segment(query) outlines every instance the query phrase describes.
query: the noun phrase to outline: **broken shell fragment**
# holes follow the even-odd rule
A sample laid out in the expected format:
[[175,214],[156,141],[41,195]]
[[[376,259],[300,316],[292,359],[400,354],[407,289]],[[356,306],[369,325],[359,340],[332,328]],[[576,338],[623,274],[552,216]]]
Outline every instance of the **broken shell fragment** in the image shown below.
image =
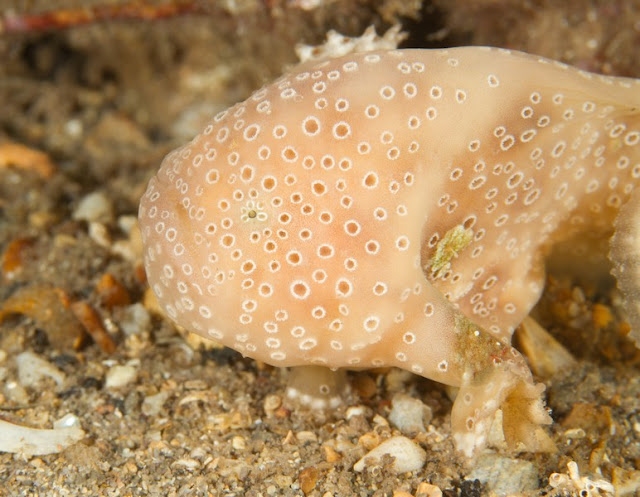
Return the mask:
[[396,473],[401,473],[419,470],[423,467],[426,461],[426,452],[412,440],[402,436],[395,436],[386,440],[369,452],[354,465],[354,470],[360,472],[375,465],[380,465],[383,455],[388,455],[394,458],[392,465],[392,470]]

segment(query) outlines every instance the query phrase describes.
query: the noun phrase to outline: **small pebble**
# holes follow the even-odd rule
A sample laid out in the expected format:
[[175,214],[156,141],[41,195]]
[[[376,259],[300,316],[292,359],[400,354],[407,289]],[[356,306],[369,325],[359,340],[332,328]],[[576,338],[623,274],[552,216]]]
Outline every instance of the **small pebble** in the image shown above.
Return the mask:
[[125,335],[129,335],[140,334],[151,329],[151,318],[149,313],[141,303],[137,303],[127,307],[124,312],[121,321],[119,322],[120,326]]
[[73,213],[72,216],[74,220],[84,220],[88,222],[99,222],[106,223],[112,221],[114,217],[113,205],[104,192],[92,192],[81,199]]
[[317,442],[318,440],[317,436],[314,432],[310,431],[300,431],[296,433],[296,438],[300,443],[311,442]]
[[247,446],[246,443],[245,439],[241,436],[235,436],[232,438],[232,442],[231,444],[233,448],[233,449],[243,451],[241,450],[245,450]]
[[282,404],[282,399],[279,395],[271,394],[266,396],[263,402],[263,408],[266,414],[270,416],[274,414],[274,413]]
[[69,428],[78,428],[81,426],[79,418],[73,414],[69,413],[57,420],[53,424],[54,429]]
[[113,253],[119,255],[128,261],[135,263],[139,262],[142,257],[142,241],[139,229],[137,229],[137,217],[133,216],[120,216],[117,222],[118,226],[122,232],[126,234],[127,238],[114,241],[110,248]]
[[32,352],[27,351],[20,354],[16,357],[16,361],[18,368],[18,377],[22,386],[27,387],[35,387],[43,378],[52,378],[59,389],[63,386],[65,379],[65,374],[47,361],[39,357]]
[[138,225],[137,216],[131,215],[123,215],[118,217],[117,224],[120,230],[125,234],[130,235],[134,231],[138,231]]
[[107,228],[104,224],[99,222],[91,221],[88,225],[88,232],[89,236],[94,242],[100,246],[105,248],[109,248],[112,242],[110,234]]
[[184,386],[185,390],[204,390],[208,389],[208,385],[204,380],[198,379],[194,379],[192,380],[188,380],[184,382]]
[[105,384],[107,388],[120,388],[134,381],[137,375],[137,369],[131,365],[118,365],[111,367],[107,373]]
[[368,432],[359,437],[358,441],[358,445],[360,445],[367,450],[372,450],[380,444],[380,437],[378,433],[374,432]]
[[429,424],[433,416],[431,408],[420,401],[403,393],[397,393],[392,400],[392,409],[389,416],[389,421],[395,426],[404,434],[410,436],[414,436],[418,433],[423,433],[427,431],[425,425]]
[[393,493],[392,497],[414,497],[410,493],[403,490],[395,490]]
[[497,495],[508,495],[521,494],[533,491],[538,488],[538,477],[536,468],[532,462],[490,454],[479,457],[473,469],[467,478],[472,480],[476,479],[486,485],[487,490]]
[[84,128],[82,120],[78,119],[69,119],[64,125],[64,131],[72,138],[80,138],[84,132]]
[[323,445],[323,449],[325,456],[325,458],[326,462],[331,463],[335,463],[342,459],[342,457],[335,449],[328,445]]
[[187,458],[181,458],[170,465],[174,468],[180,468],[184,469],[188,471],[195,471],[201,467],[201,463],[195,459]]
[[353,468],[356,472],[361,472],[366,468],[379,464],[383,456],[387,454],[395,458],[392,469],[396,474],[418,470],[423,467],[426,461],[426,452],[419,446],[408,438],[401,436],[396,436],[386,440],[368,453],[355,464]]
[[5,397],[8,402],[18,405],[27,405],[29,402],[29,396],[25,388],[17,382],[13,381],[10,381],[5,383],[3,391]]
[[170,391],[163,391],[153,395],[147,396],[144,400],[141,407],[143,414],[147,416],[154,416],[158,414],[161,410],[164,404],[170,395]]
[[317,468],[310,466],[302,470],[299,475],[299,479],[300,487],[304,494],[306,495],[311,492],[315,488],[319,475]]
[[364,416],[366,413],[366,407],[361,405],[357,405],[359,406],[351,406],[347,408],[345,416],[347,420],[349,420],[353,417],[358,416]]
[[375,425],[379,427],[388,427],[389,425],[387,419],[382,416],[378,414],[374,415],[374,416],[372,420],[374,424]]
[[203,447],[197,447],[190,451],[189,457],[193,459],[196,459],[200,461],[205,460],[208,455],[208,454],[207,450]]
[[416,497],[442,497],[443,494],[441,489],[438,486],[423,482],[418,485],[416,492]]
[[374,396],[377,391],[377,385],[374,379],[368,374],[364,373],[360,373],[352,379],[351,385],[354,390],[361,399],[369,399]]
[[586,434],[583,428],[573,428],[569,429],[564,432],[564,436],[569,439],[581,439],[586,437]]
[[129,305],[131,302],[131,298],[128,291],[124,285],[110,273],[107,272],[102,275],[94,287],[101,304],[110,310],[119,307]]

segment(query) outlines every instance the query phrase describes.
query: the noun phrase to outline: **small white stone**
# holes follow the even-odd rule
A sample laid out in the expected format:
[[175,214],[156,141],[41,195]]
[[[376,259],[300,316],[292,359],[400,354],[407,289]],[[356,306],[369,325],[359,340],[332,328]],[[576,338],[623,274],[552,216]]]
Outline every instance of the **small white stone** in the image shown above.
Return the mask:
[[296,438],[300,443],[311,442],[315,442],[319,441],[317,436],[314,432],[310,431],[301,431],[296,433]]
[[401,431],[404,435],[415,436],[417,433],[426,432],[426,427],[430,422],[433,416],[431,408],[423,403],[419,400],[402,393],[397,393],[392,400],[392,409],[389,416],[389,421]]
[[118,217],[117,224],[120,230],[127,235],[129,235],[134,231],[132,230],[137,230],[138,225],[137,216],[129,215],[123,215]]
[[388,427],[389,425],[387,419],[382,416],[378,414],[375,414],[372,420],[375,426],[380,427]]
[[522,460],[505,457],[493,454],[488,454],[478,458],[472,471],[467,477],[471,479],[477,479],[488,487],[486,489],[497,495],[508,495],[525,494],[538,488],[538,476],[536,468],[531,462]]
[[42,379],[47,378],[53,379],[59,390],[63,386],[65,379],[65,374],[47,361],[39,357],[32,352],[27,351],[20,354],[16,357],[16,361],[18,368],[18,377],[22,386],[27,387],[35,387]]
[[81,426],[79,418],[73,414],[69,413],[57,420],[53,424],[54,429],[73,428],[78,428]]
[[107,372],[105,384],[107,388],[119,388],[125,386],[135,380],[137,373],[137,369],[131,365],[115,365]]
[[81,199],[73,213],[72,216],[74,220],[84,220],[89,222],[93,221],[106,223],[112,221],[114,217],[113,205],[104,192],[92,192]]
[[25,405],[29,403],[29,395],[24,387],[15,381],[9,381],[4,384],[4,388],[2,392],[8,401],[12,402],[19,405]]
[[140,303],[136,303],[127,307],[124,311],[123,316],[119,323],[120,327],[126,336],[128,336],[143,333],[151,328],[151,318],[149,313],[145,307]]
[[90,238],[100,246],[105,248],[109,248],[111,244],[111,238],[109,232],[107,228],[104,224],[100,222],[90,221],[88,224],[88,233]]
[[419,446],[408,438],[401,436],[396,436],[388,439],[372,450],[356,463],[353,468],[356,471],[361,472],[367,467],[379,464],[383,456],[387,454],[395,458],[392,468],[396,474],[418,470],[422,468],[426,461],[426,452]]
[[70,119],[65,123],[64,128],[65,132],[72,138],[80,138],[83,133],[84,129],[83,125],[82,120],[78,119]]
[[193,471],[197,470],[201,467],[201,463],[195,459],[189,458],[182,458],[173,462],[171,466],[175,468],[180,468],[189,471]]
[[147,416],[154,416],[158,414],[161,410],[164,404],[170,395],[170,391],[163,391],[154,395],[146,396],[142,404],[142,412]]
[[366,407],[361,405],[357,405],[359,406],[352,406],[348,407],[346,411],[345,418],[348,420],[356,416],[364,416],[366,413]]
[[232,439],[232,445],[233,449],[242,451],[246,449],[246,442],[243,436],[234,436]]

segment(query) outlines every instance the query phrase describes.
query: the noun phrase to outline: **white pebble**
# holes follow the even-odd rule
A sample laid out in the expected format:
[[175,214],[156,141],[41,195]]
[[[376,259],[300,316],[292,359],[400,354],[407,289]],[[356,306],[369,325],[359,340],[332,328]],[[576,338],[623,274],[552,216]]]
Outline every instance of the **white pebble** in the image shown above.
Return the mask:
[[57,420],[53,424],[54,429],[73,428],[78,428],[81,426],[79,418],[73,414],[69,413]]
[[397,393],[392,400],[392,409],[389,416],[389,421],[401,431],[405,435],[413,436],[421,432],[426,432],[425,424],[429,424],[433,416],[431,408],[420,401],[402,393]]
[[107,228],[104,224],[99,222],[92,221],[88,223],[88,233],[90,238],[100,246],[107,248],[111,245],[111,238],[109,232]]
[[314,432],[310,431],[301,431],[296,433],[296,438],[300,443],[304,443],[309,442],[314,443],[318,441],[318,437],[317,436]]
[[75,138],[79,138],[82,136],[84,129],[83,125],[82,120],[78,119],[69,119],[64,125],[64,130],[70,137]]
[[164,404],[170,395],[170,391],[161,391],[159,393],[145,397],[145,398],[142,404],[142,412],[147,416],[154,416],[158,414],[161,410]]
[[66,377],[64,373],[47,361],[39,357],[32,352],[28,351],[19,354],[16,358],[16,363],[18,367],[18,377],[22,386],[27,387],[35,387],[43,378],[49,378],[53,379],[59,390],[63,385]]
[[201,467],[201,463],[195,459],[187,458],[182,458],[172,463],[172,467],[176,468],[180,468],[189,471],[193,471],[197,470]]
[[497,495],[511,495],[528,493],[538,488],[538,476],[536,468],[531,462],[492,454],[479,457],[472,471],[467,477],[471,479],[477,479],[487,486],[487,490]]
[[246,448],[246,443],[245,439],[241,436],[234,436],[232,439],[231,444],[234,450],[245,450]]
[[419,446],[408,438],[401,436],[396,436],[386,440],[368,453],[354,465],[353,470],[361,472],[367,467],[379,464],[383,456],[387,454],[395,458],[392,468],[396,474],[418,470],[423,467],[426,461],[426,452]]
[[81,199],[73,213],[72,216],[74,220],[84,220],[89,222],[93,221],[98,222],[107,222],[112,221],[114,217],[113,206],[111,202],[103,192],[92,192]]
[[366,413],[366,407],[361,405],[357,405],[359,406],[351,406],[347,408],[345,418],[348,420],[356,416],[364,416]]
[[136,335],[144,332],[150,330],[151,326],[151,318],[149,313],[141,303],[137,303],[127,307],[124,311],[123,316],[119,324],[124,334],[128,336],[132,335]]
[[135,380],[137,373],[137,369],[131,365],[115,365],[107,372],[105,384],[107,388],[119,388],[125,386]]
[[8,401],[20,405],[25,405],[29,403],[29,395],[24,387],[17,382],[13,381],[8,381],[4,385],[3,393]]
[[117,224],[120,230],[127,235],[130,235],[134,229],[137,230],[138,226],[137,216],[131,215],[123,215],[118,217]]

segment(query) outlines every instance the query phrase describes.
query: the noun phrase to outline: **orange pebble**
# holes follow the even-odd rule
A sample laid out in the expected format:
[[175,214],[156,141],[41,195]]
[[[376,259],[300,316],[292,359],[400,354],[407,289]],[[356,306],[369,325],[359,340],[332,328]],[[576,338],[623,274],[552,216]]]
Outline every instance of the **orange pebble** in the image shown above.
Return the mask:
[[104,352],[111,354],[116,351],[116,344],[103,325],[100,317],[95,309],[86,302],[82,301],[75,301],[71,306],[71,310],[89,334]]
[[96,285],[96,290],[101,302],[106,308],[111,309],[115,307],[127,305],[131,303],[131,299],[128,291],[111,273],[104,273]]
[[55,166],[46,154],[37,150],[32,149],[20,144],[8,142],[0,145],[0,168],[5,167],[16,167],[22,169],[35,171],[44,178],[50,178],[55,171]]

